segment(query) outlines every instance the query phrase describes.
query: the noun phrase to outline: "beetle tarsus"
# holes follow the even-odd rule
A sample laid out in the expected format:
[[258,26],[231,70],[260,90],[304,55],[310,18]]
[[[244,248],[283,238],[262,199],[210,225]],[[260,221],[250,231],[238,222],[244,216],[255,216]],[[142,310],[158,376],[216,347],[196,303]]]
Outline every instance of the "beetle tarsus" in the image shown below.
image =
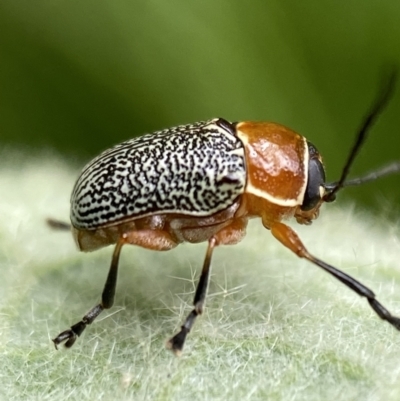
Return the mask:
[[59,334],[56,338],[52,339],[53,343],[57,351],[58,349],[58,345],[65,341],[66,341],[64,345],[66,348],[70,348],[75,342],[78,336],[76,333],[74,333],[72,329],[68,329]]
[[52,340],[54,343],[57,350],[59,348],[56,346],[65,341],[64,347],[68,348],[72,347],[76,340],[82,333],[88,324],[89,324],[93,321],[89,321],[85,318],[79,322],[71,327],[70,329],[66,330],[59,334],[56,338]]
[[368,301],[373,310],[377,313],[380,318],[387,321],[388,322],[398,330],[400,331],[400,318],[397,317],[392,315],[381,303],[374,298],[368,298]]
[[65,341],[66,341],[64,345],[67,348],[71,348],[77,339],[82,333],[85,329],[87,325],[91,324],[100,313],[105,309],[101,303],[93,308],[84,316],[82,320],[75,324],[69,329],[62,332],[56,338],[52,340],[54,343],[57,350],[57,345]]
[[175,355],[180,356],[182,352],[186,337],[190,330],[186,327],[182,325],[181,330],[181,331],[169,340],[168,341],[166,345],[168,349],[170,349]]
[[68,348],[72,347],[76,340],[83,332],[87,325],[91,324],[100,314],[105,309],[111,308],[114,301],[117,279],[118,271],[119,257],[121,249],[124,243],[122,238],[117,244],[114,251],[111,264],[106,281],[102,294],[102,301],[90,310],[82,319],[82,320],[75,324],[69,329],[62,332],[56,338],[52,340],[54,342],[56,349],[59,344],[65,341],[65,347]]

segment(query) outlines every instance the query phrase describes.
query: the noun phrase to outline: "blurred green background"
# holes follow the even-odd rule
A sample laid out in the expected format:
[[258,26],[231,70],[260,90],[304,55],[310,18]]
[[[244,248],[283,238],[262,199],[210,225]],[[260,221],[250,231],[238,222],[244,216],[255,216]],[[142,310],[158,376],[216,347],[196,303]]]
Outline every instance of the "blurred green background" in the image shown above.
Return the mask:
[[[31,154],[40,153],[44,149],[54,149],[79,166],[103,149],[125,139],[161,128],[220,116],[233,121],[262,120],[281,122],[304,135],[317,146],[324,157],[329,180],[337,179],[357,129],[378,88],[384,66],[400,63],[400,2],[396,0],[267,0],[204,0],[200,1],[180,0],[75,0],[65,1],[0,0],[0,146],[22,147]],[[396,95],[374,129],[352,172],[353,176],[400,157],[400,84]],[[361,203],[370,207],[387,209],[400,204],[400,187],[398,175],[358,189],[347,189],[345,198],[357,196]]]

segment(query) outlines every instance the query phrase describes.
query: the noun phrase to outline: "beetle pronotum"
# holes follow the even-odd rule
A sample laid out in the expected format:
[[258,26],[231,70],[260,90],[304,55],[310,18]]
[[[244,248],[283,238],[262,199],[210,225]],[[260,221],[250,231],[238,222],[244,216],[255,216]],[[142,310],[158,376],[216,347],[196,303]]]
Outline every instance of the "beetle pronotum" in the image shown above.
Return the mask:
[[[168,346],[176,353],[181,353],[186,338],[196,319],[203,311],[209,279],[212,254],[217,245],[237,244],[244,236],[248,218],[260,217],[265,228],[271,231],[272,235],[298,256],[306,259],[325,270],[359,295],[366,298],[374,311],[400,331],[400,318],[393,316],[376,298],[371,290],[350,276],[310,254],[294,231],[281,221],[293,217],[301,224],[309,224],[318,217],[320,206],[325,202],[333,202],[339,190],[348,185],[357,185],[400,170],[399,161],[362,177],[346,181],[351,166],[366,136],[367,131],[387,103],[393,91],[396,76],[393,72],[362,124],[339,181],[325,184],[325,174],[321,158],[315,147],[302,136],[279,124],[252,122],[231,123],[221,118],[167,129],[126,141],[102,153],[84,168],[74,187],[71,198],[71,219],[73,235],[81,251],[92,251],[111,244],[115,245],[110,268],[100,303],[92,308],[80,321],[53,339],[55,346],[65,341],[65,347],[71,347],[84,330],[103,310],[111,307],[114,300],[120,251],[123,245],[132,244],[154,250],[168,250],[185,241],[193,243],[208,241],[208,247],[193,302],[194,307],[182,325],[181,331],[168,341]],[[54,226],[60,223],[49,221]]]

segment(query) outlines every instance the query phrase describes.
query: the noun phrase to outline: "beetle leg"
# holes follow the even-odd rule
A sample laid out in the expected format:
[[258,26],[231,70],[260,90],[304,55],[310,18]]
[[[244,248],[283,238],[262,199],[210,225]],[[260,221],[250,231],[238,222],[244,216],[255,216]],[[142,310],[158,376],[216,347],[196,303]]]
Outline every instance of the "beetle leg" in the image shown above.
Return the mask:
[[374,292],[364,285],[350,276],[336,268],[318,259],[309,253],[302,243],[298,236],[291,228],[280,222],[276,222],[270,227],[272,234],[284,245],[300,257],[306,259],[325,270],[359,295],[366,298],[372,308],[378,315],[381,319],[385,320],[395,327],[398,330],[400,330],[400,318],[393,316],[381,303],[376,300]]
[[181,331],[173,337],[167,342],[167,347],[173,351],[178,356],[181,354],[184,344],[187,335],[190,331],[198,315],[202,314],[206,296],[209,281],[211,260],[213,250],[216,245],[216,240],[213,236],[209,241],[201,275],[197,287],[193,302],[194,308],[187,317],[184,323],[181,327]]
[[76,340],[82,333],[88,324],[91,324],[99,315],[103,310],[111,308],[114,302],[117,279],[119,259],[121,248],[126,243],[125,236],[117,242],[112,258],[111,264],[103,291],[101,302],[90,310],[82,319],[82,320],[75,324],[69,329],[60,333],[57,337],[52,340],[54,343],[57,350],[59,344],[65,341],[65,345],[68,349],[74,344]]
[[71,224],[64,221],[58,220],[51,218],[47,218],[46,221],[47,225],[51,228],[55,230],[66,231],[70,231],[71,229]]

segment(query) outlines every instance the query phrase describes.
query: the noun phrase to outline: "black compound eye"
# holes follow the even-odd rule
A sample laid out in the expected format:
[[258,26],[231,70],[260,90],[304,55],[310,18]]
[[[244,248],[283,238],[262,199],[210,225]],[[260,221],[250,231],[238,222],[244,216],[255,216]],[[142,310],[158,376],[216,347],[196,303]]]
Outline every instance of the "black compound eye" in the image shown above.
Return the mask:
[[321,162],[318,157],[319,156],[318,152],[312,143],[308,143],[309,153],[310,157],[308,167],[308,180],[303,202],[301,206],[301,210],[306,211],[312,210],[318,203],[321,199],[321,195],[320,188],[324,187],[325,181],[325,173],[324,168]]

